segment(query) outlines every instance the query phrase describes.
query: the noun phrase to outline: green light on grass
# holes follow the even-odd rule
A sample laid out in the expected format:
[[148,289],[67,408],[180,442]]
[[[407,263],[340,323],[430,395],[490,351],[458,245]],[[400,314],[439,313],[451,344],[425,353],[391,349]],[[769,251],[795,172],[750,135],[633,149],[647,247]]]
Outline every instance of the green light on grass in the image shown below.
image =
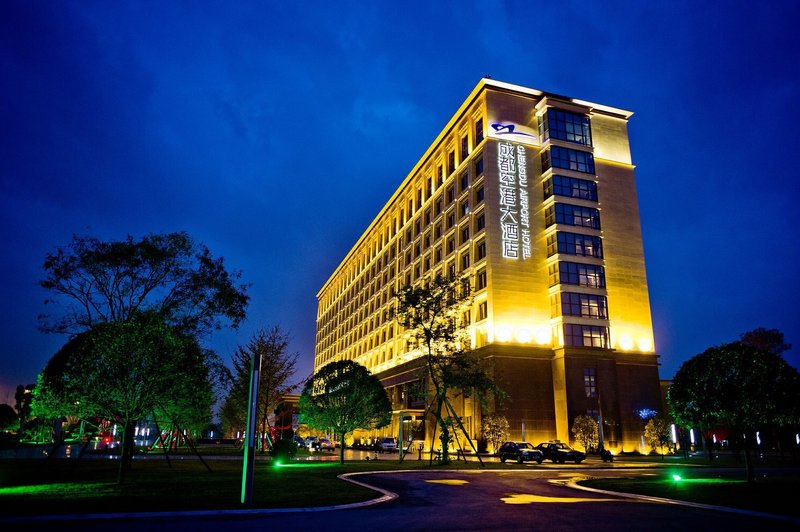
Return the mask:
[[675,482],[678,482],[682,480],[682,479],[681,475],[675,474],[674,475],[673,473],[672,478]]

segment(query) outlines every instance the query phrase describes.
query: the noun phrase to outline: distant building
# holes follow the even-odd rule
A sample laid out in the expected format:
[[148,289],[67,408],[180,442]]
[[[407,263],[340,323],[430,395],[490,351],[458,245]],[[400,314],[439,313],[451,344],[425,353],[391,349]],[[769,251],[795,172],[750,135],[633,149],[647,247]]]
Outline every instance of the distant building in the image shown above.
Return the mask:
[[[495,409],[511,422],[511,439],[537,442],[550,439],[571,440],[570,427],[577,414],[603,415],[606,447],[629,451],[640,448],[644,423],[638,413],[647,409],[660,410],[662,403],[652,327],[634,174],[626,129],[631,112],[483,78],[413,168],[318,293],[315,370],[334,360],[347,359],[362,363],[382,380],[394,402],[394,425],[384,432],[397,436],[402,418],[404,435],[416,426],[415,437],[431,439],[430,418],[423,424],[425,400],[414,393],[421,376],[421,352],[412,348],[407,334],[386,316],[396,290],[438,274],[468,275],[475,294],[472,310],[464,317],[473,346],[485,357],[493,359],[497,375],[512,399]],[[456,405],[471,436],[479,436],[481,412],[478,403],[461,396]]]

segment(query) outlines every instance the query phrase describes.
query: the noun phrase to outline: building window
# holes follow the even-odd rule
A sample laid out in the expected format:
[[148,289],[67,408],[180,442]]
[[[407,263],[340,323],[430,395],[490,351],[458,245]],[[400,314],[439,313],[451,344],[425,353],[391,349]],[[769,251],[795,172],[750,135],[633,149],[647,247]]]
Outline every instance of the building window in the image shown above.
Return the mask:
[[606,297],[598,295],[567,292],[560,293],[562,315],[567,316],[573,316],[589,318],[604,319],[608,318]]
[[579,347],[595,347],[608,348],[608,327],[586,325],[570,324],[564,324],[564,337],[565,345]]
[[455,152],[456,151],[452,150],[448,153],[448,164],[447,171],[448,175],[452,174],[454,172],[455,168]]
[[469,225],[466,225],[462,227],[461,232],[461,244],[463,244],[469,241],[470,235],[470,230]]
[[466,252],[462,254],[461,259],[461,268],[462,272],[467,270],[470,266],[470,252]]
[[448,230],[452,228],[455,224],[455,216],[454,212],[451,211],[447,216],[447,228]]
[[486,288],[487,284],[487,277],[486,270],[484,269],[478,272],[476,276],[476,290],[481,290]]
[[486,224],[485,221],[485,215],[486,214],[482,213],[477,217],[476,222],[476,233],[484,229]]
[[483,122],[482,117],[475,122],[475,143],[476,145],[482,141],[484,137]]
[[592,174],[595,174],[593,155],[590,153],[557,146],[552,146],[542,152],[542,172],[546,171],[551,168],[557,168]]
[[442,186],[444,181],[444,170],[442,165],[438,165],[437,178],[437,186]]
[[605,283],[604,270],[603,266],[597,265],[561,261],[556,264],[552,264],[549,268],[551,286],[561,283],[596,288],[605,288]]
[[480,241],[476,246],[476,260],[481,260],[485,258],[486,256],[486,245],[485,240]]
[[455,197],[455,188],[454,186],[450,186],[447,190],[447,203],[448,205],[452,203],[454,201]]
[[447,253],[449,254],[453,252],[454,252],[456,246],[454,237],[452,237],[448,239],[447,244]]
[[553,195],[596,201],[598,200],[596,183],[592,181],[556,175],[555,175],[545,181],[543,186],[545,199]]
[[573,113],[551,108],[543,115],[539,125],[539,132],[543,142],[549,139],[554,139],[577,143],[586,146],[592,146],[592,139],[590,121],[589,117]]
[[555,223],[596,229],[600,229],[600,219],[598,209],[572,205],[570,204],[556,203],[555,205],[547,207],[545,211],[545,223],[547,228]]
[[480,321],[485,319],[488,317],[488,313],[487,302],[483,302],[478,305],[477,320],[475,321]]
[[483,174],[484,165],[482,156],[481,156],[476,159],[476,160],[474,164],[474,174],[476,179]]
[[469,200],[467,199],[462,202],[460,206],[461,217],[467,216],[469,213]]
[[584,368],[584,380],[585,396],[588,398],[597,398],[597,389],[596,368]]
[[462,138],[461,141],[461,161],[465,160],[469,154],[468,135],[465,134]]
[[448,275],[453,279],[456,275],[456,266],[454,262],[450,262],[448,265]]
[[435,240],[438,240],[442,235],[442,228],[441,223],[437,223],[435,226],[434,231],[434,236]]
[[442,252],[441,247],[437,247],[435,251],[435,263],[437,264],[441,262],[442,256]]
[[476,189],[475,194],[475,200],[476,204],[479,204],[484,201],[485,193],[484,188],[485,187],[481,186]]
[[461,175],[460,180],[460,192],[463,192],[462,193],[468,188],[469,184],[469,177],[467,172],[466,172]]
[[603,258],[602,242],[599,236],[585,235],[559,231],[554,235],[547,236],[547,251],[549,257],[556,253]]

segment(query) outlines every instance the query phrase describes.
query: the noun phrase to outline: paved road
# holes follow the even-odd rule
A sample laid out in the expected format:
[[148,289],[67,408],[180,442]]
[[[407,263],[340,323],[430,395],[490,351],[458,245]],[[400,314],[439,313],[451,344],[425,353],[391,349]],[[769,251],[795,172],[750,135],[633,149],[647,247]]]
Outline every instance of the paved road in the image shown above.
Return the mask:
[[238,530],[323,530],[327,532],[340,530],[379,532],[427,530],[531,530],[654,531],[685,532],[695,530],[799,530],[796,523],[687,507],[634,500],[577,490],[564,485],[568,480],[584,475],[596,476],[622,474],[612,469],[596,470],[569,467],[561,469],[533,469],[483,472],[426,471],[420,472],[362,475],[357,479],[399,494],[397,499],[387,503],[351,510],[289,513],[245,516],[186,516],[166,518],[130,519],[116,521],[52,523],[57,530],[112,529],[118,531],[150,529],[211,530],[230,532]]

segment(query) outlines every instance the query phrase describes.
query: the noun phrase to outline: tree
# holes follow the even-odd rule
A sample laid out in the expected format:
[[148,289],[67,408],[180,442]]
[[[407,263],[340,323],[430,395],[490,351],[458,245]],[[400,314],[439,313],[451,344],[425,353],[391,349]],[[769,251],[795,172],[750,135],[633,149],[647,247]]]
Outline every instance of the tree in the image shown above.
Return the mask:
[[212,353],[199,347],[194,337],[182,335],[151,312],[126,322],[98,324],[73,338],[53,356],[39,377],[32,406],[33,413],[52,419],[70,415],[82,418],[100,417],[123,425],[122,452],[119,471],[119,482],[123,480],[132,463],[134,427],[139,420],[156,412],[182,422],[204,418],[207,423],[213,401],[211,376]]
[[0,403],[0,431],[13,430],[17,429],[19,420],[17,414],[12,406],[4,403]]
[[43,266],[46,275],[39,285],[54,294],[55,298],[45,300],[45,304],[63,302],[65,311],[56,319],[46,315],[40,316],[41,329],[47,332],[75,334],[85,331],[98,324],[125,322],[144,312],[152,312],[181,333],[195,336],[222,327],[225,320],[235,327],[244,319],[248,299],[245,285],[235,285],[241,273],[226,271],[222,258],[216,259],[205,246],[194,242],[186,232],[147,235],[137,242],[130,235],[123,241],[104,242],[92,237],[73,236],[72,242],[47,255]]
[[247,404],[249,400],[250,366],[253,356],[257,355],[261,356],[257,417],[263,433],[269,433],[269,415],[273,412],[283,395],[293,390],[297,386],[288,384],[294,374],[298,353],[288,353],[289,335],[278,326],[274,326],[270,330],[258,330],[246,346],[240,346],[233,356],[234,374],[230,390],[220,410],[220,416],[225,431],[231,431],[237,428],[242,428],[246,425]]
[[33,383],[26,386],[20,385],[16,386],[15,397],[15,403],[14,408],[17,414],[19,423],[19,434],[22,435],[25,430],[25,425],[27,420],[31,413],[31,409],[32,391],[35,386]]
[[669,449],[671,441],[671,429],[672,421],[667,417],[659,414],[649,419],[645,427],[644,435],[646,443],[654,450],[658,449],[661,455],[663,461],[664,455],[664,449],[665,445]]
[[345,436],[356,429],[372,429],[387,426],[391,421],[391,403],[380,381],[363,366],[352,361],[335,361],[324,366],[306,382],[299,401],[299,408],[303,420],[309,427],[324,431],[333,430],[334,434],[339,436],[340,444],[340,463],[344,463]]
[[482,406],[486,407],[488,397],[492,395],[499,400],[506,396],[494,380],[492,368],[470,349],[470,340],[461,321],[461,316],[471,308],[470,280],[453,277],[437,276],[417,286],[405,286],[397,293],[397,307],[393,313],[399,324],[407,330],[424,355],[426,375],[433,388],[433,398],[429,408],[441,432],[442,464],[449,463],[450,427],[458,428],[471,443],[468,435],[450,402],[448,394],[458,393],[475,394]]
[[586,453],[588,453],[590,448],[598,445],[599,441],[599,436],[598,423],[593,417],[586,415],[577,415],[573,421],[571,431],[576,440],[581,443]]
[[791,348],[791,345],[784,342],[784,337],[783,333],[776,329],[755,328],[757,329],[741,334],[740,339],[741,343],[748,345],[762,351],[776,355],[779,355]]
[[499,448],[508,436],[509,430],[509,423],[505,416],[498,414],[490,414],[483,417],[482,422],[482,435],[492,446],[495,453]]
[[800,399],[796,391],[800,388],[800,374],[779,355],[758,349],[742,342],[733,342],[708,349],[685,362],[678,370],[668,391],[668,400],[673,416],[678,424],[687,428],[696,426],[706,431],[716,425],[728,425],[736,435],[742,435],[744,442],[743,448],[748,482],[754,482],[754,473],[749,451],[755,439],[755,431],[761,426],[783,426],[800,421]]

